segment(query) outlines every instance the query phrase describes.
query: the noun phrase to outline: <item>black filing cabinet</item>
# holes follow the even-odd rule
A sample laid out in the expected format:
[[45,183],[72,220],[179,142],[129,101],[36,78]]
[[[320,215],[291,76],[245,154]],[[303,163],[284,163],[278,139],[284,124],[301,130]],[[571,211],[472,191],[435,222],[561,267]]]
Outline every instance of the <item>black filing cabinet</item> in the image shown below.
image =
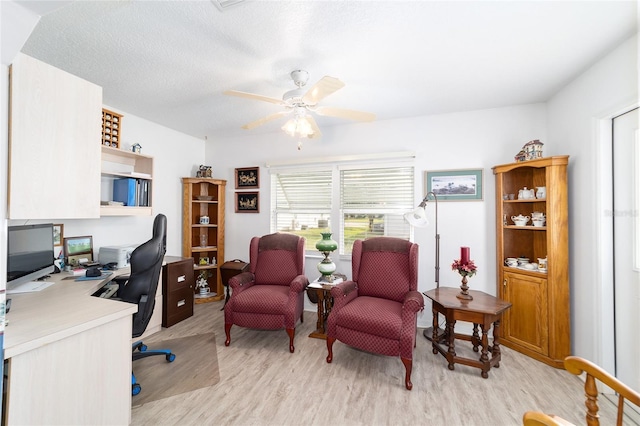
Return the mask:
[[194,301],[194,266],[192,258],[188,258],[165,256],[165,264],[162,272],[163,302],[162,327],[169,327],[193,315]]

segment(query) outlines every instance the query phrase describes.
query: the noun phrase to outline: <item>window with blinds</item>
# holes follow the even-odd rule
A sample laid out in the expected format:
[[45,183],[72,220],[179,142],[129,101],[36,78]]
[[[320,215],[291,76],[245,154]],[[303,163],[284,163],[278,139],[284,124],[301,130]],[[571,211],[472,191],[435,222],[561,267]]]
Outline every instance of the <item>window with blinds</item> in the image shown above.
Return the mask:
[[297,170],[272,170],[272,232],[287,232],[306,237],[306,251],[315,252],[315,244],[320,238],[320,232],[332,232],[332,238],[339,242],[339,254],[350,254],[355,239],[364,239],[376,236],[392,236],[406,239],[410,239],[410,227],[403,218],[403,214],[414,208],[414,166],[386,167],[367,167],[328,166],[321,169]]
[[376,236],[391,236],[406,239],[410,239],[410,226],[404,219],[403,214],[413,209],[414,189],[414,167],[391,167],[389,168],[350,169],[340,169],[340,189],[341,226],[342,234],[340,240],[341,254],[350,254],[353,243],[356,239],[364,239]]
[[319,233],[329,231],[329,226],[332,209],[332,169],[296,171],[284,171],[272,173],[272,186],[274,197],[272,201],[273,206],[271,219],[273,232],[287,232],[306,237],[306,250],[315,250],[315,243],[320,237]]

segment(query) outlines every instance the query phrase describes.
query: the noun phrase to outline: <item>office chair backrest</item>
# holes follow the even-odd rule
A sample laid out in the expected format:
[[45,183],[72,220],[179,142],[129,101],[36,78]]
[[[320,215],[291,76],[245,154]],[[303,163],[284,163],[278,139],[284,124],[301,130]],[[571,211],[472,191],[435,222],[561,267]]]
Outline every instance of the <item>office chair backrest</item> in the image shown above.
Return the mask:
[[135,249],[131,255],[130,261],[131,269],[130,277],[125,286],[118,291],[119,298],[126,302],[138,304],[138,312],[133,315],[133,337],[138,337],[143,334],[148,324],[154,309],[155,299],[159,278],[164,256],[166,252],[166,236],[167,220],[165,215],[159,213],[154,220],[152,238]]

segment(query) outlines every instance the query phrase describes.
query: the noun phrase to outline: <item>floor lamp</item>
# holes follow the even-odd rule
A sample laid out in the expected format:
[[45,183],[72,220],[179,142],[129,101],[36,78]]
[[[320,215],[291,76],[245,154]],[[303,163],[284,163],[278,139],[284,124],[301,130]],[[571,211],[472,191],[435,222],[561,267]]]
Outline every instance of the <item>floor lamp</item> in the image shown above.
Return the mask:
[[[429,222],[426,216],[426,211],[425,207],[431,195],[435,203],[435,278],[436,288],[439,288],[440,252],[440,235],[438,232],[438,202],[436,194],[431,191],[426,194],[424,198],[417,208],[409,212],[404,215],[405,220],[411,225],[415,227],[427,227]],[[433,336],[433,328],[429,326],[423,333],[424,337],[431,341]],[[438,340],[440,340],[444,335],[444,330],[438,328],[437,332]]]

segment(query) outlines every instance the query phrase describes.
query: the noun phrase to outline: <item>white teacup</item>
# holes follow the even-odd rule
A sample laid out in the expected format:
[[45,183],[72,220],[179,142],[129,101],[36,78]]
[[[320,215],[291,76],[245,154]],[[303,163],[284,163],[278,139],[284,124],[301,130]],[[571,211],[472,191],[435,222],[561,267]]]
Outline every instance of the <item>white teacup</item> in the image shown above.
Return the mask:
[[545,224],[545,219],[533,219],[533,226],[536,227],[543,227]]

